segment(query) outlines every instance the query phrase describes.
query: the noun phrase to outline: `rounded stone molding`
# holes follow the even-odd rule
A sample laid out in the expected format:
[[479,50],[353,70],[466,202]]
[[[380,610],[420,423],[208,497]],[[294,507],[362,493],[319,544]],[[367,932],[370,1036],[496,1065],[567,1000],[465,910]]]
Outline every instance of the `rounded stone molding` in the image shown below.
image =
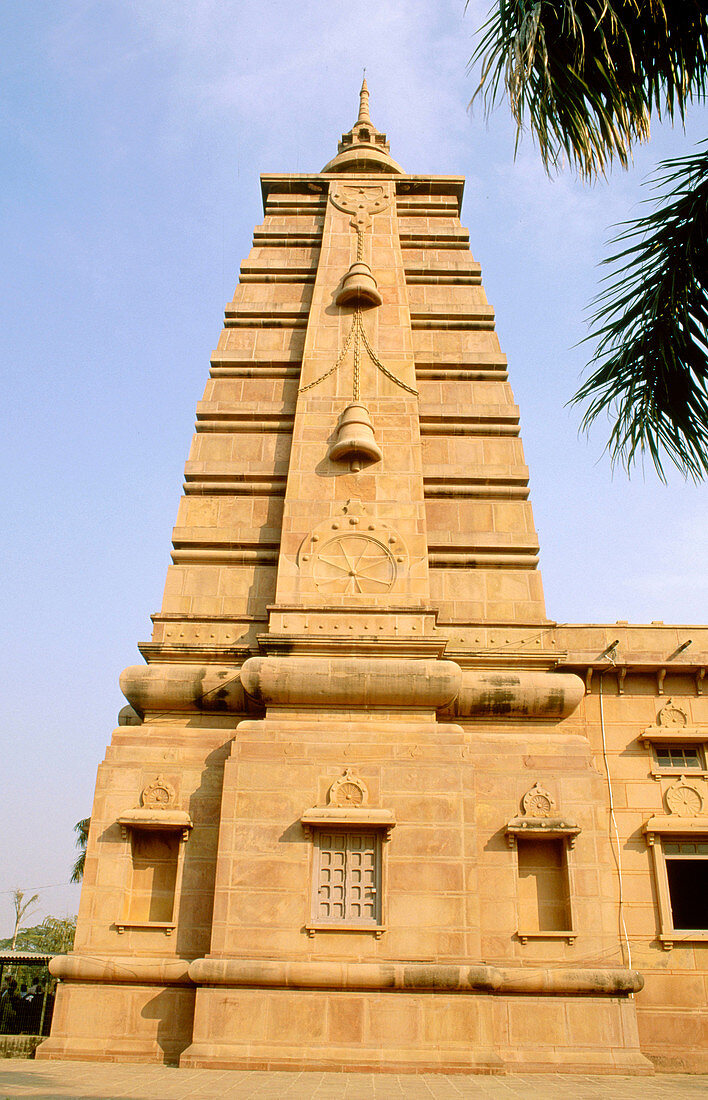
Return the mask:
[[248,695],[263,705],[329,707],[349,706],[438,708],[448,705],[458,693],[460,682],[460,667],[452,661],[353,657],[254,657],[248,659],[241,668],[241,682]]
[[168,959],[156,957],[131,957],[115,956],[103,957],[68,954],[55,956],[49,963],[49,970],[54,977],[68,981],[125,983],[167,985],[192,985],[188,972],[189,962],[183,959]]
[[121,690],[135,711],[142,717],[147,711],[174,711],[243,712],[246,706],[243,690],[237,669],[228,666],[191,664],[155,664],[141,666],[128,666],[119,677]]
[[527,968],[499,967],[483,964],[440,964],[425,962],[352,963],[329,961],[296,961],[257,959],[201,958],[189,964],[189,978],[198,985],[250,986],[260,988],[404,991],[484,992],[494,994],[518,993],[555,995],[566,994],[602,996],[626,996],[643,988],[643,978],[637,971],[621,969]]
[[503,670],[462,669],[460,691],[448,713],[454,717],[466,717],[560,719],[568,717],[576,708],[585,694],[584,682],[577,675],[570,673]]

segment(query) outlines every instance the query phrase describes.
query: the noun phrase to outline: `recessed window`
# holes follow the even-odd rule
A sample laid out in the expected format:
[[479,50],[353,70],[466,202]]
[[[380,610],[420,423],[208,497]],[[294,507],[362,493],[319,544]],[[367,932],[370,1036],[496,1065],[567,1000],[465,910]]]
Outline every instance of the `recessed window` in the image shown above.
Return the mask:
[[381,921],[381,841],[379,832],[362,832],[315,830],[314,873],[312,919],[318,925],[380,926]]
[[134,831],[131,838],[132,858],[132,878],[126,923],[142,924],[167,923],[173,920],[180,840],[178,834]]
[[669,768],[679,770],[704,769],[703,753],[698,745],[664,745],[656,744],[655,751],[657,764],[662,768]]
[[702,841],[674,840],[665,840],[663,845],[673,928],[677,930],[708,930],[708,842]]
[[565,842],[562,838],[537,840],[517,837],[518,868],[519,934],[566,932],[572,931],[568,874]]

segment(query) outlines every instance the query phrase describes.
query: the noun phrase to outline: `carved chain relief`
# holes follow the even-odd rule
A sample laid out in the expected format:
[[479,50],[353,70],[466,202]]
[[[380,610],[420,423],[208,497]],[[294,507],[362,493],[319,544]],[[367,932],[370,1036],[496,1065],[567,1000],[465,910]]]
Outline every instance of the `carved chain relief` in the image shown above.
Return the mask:
[[346,184],[342,183],[334,185],[330,191],[330,200],[335,207],[345,213],[351,214],[352,218],[350,224],[359,232],[369,228],[371,224],[371,218],[373,214],[380,213],[389,207],[391,200],[390,188],[380,184],[372,185]]
[[[352,380],[352,401],[361,401],[360,374],[362,347],[376,368],[397,386],[417,397],[418,391],[393,373],[380,359],[370,340],[363,323],[363,308],[382,305],[382,299],[369,265],[363,262],[364,250],[364,233],[371,228],[373,216],[386,210],[391,204],[393,191],[390,185],[372,184],[338,183],[330,189],[329,199],[336,208],[351,215],[350,224],[356,232],[356,260],[344,278],[344,285],[337,298],[337,305],[354,305],[351,327],[333,365],[317,378],[300,387],[300,394],[309,391],[337,372],[351,349],[353,357]],[[346,290],[347,282],[353,284]]]

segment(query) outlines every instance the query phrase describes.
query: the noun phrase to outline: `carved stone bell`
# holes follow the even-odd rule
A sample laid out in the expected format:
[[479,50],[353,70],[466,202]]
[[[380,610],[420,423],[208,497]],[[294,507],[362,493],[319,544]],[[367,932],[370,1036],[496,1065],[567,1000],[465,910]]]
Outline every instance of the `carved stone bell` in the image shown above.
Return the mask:
[[363,404],[353,403],[346,407],[339,417],[336,440],[330,449],[329,458],[334,461],[349,460],[352,470],[359,470],[364,463],[378,462],[383,458],[382,453],[375,440],[373,427],[369,412]]
[[348,305],[361,307],[380,306],[382,302],[382,298],[378,290],[377,283],[368,264],[362,261],[357,261],[351,265],[347,273],[344,277],[342,286],[336,297],[336,304],[340,306]]

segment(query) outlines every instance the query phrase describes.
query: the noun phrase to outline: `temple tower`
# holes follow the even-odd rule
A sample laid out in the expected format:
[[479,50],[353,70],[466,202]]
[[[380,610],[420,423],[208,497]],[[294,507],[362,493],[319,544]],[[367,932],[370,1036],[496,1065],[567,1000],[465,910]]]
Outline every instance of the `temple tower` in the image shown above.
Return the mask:
[[358,119],[321,173],[262,176],[264,208],[216,349],[186,469],[163,603],[141,665],[126,670],[120,682],[129,701],[98,776],[75,953],[54,965],[63,980],[52,1035],[39,1056],[180,1061],[180,1065],[472,1070],[651,1071],[639,1048],[635,1000],[643,979],[629,966],[618,933],[613,854],[603,814],[605,790],[581,707],[588,658],[570,659],[545,611],[518,416],[480,275],[460,221],[463,180],[455,176],[409,176],[391,157],[386,136],[373,126],[364,82]]

